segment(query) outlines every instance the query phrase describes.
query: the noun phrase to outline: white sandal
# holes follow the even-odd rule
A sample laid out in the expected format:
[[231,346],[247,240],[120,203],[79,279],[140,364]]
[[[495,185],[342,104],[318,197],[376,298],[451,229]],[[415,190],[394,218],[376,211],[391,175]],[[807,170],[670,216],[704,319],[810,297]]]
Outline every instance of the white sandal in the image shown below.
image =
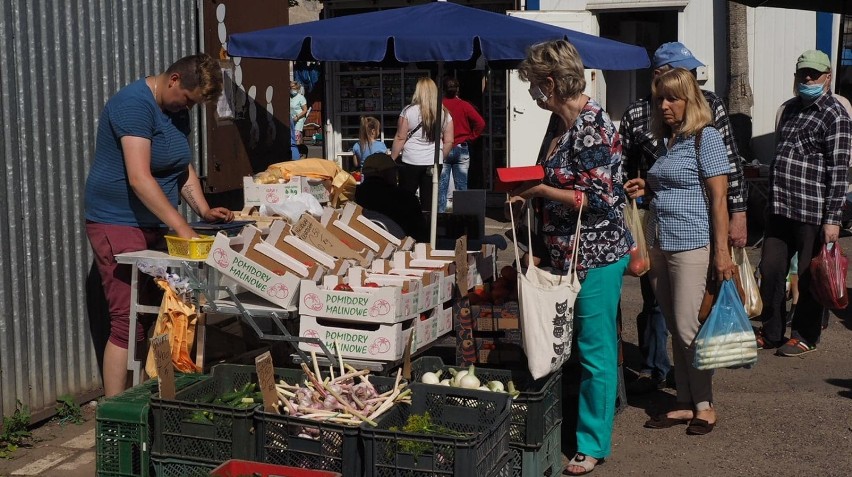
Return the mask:
[[[587,455],[578,452],[568,463],[563,473],[572,476],[579,476],[591,473],[595,468],[595,467],[604,463],[604,459],[597,459],[595,463],[587,459]],[[580,467],[585,470],[576,473],[568,471],[567,467],[571,466],[575,466]]]

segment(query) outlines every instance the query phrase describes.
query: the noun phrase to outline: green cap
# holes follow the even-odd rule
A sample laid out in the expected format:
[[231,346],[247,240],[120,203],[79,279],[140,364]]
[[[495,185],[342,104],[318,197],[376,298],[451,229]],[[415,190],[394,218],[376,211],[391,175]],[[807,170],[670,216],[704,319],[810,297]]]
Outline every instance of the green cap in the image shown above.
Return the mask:
[[828,55],[821,51],[817,50],[807,50],[798,57],[796,69],[798,70],[808,68],[823,72],[828,72],[831,68],[831,64]]

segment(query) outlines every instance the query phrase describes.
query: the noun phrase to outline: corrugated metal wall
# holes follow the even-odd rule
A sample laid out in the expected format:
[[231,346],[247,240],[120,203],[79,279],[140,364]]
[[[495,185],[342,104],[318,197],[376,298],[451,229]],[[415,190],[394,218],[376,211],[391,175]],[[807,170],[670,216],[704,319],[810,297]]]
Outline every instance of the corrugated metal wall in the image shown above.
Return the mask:
[[[59,3],[49,0],[0,0],[0,123],[4,133],[0,140],[5,174],[0,189],[0,355],[0,414],[10,415],[18,399],[35,411],[54,408],[56,398],[64,394],[81,395],[102,386],[86,314],[85,279],[91,260],[82,211],[85,180],[94,146],[97,121],[102,107],[111,94],[137,78],[162,71],[175,59],[198,50],[198,14],[196,0],[73,0]],[[198,134],[193,134],[193,147],[198,152]],[[197,117],[192,130],[198,131]]]

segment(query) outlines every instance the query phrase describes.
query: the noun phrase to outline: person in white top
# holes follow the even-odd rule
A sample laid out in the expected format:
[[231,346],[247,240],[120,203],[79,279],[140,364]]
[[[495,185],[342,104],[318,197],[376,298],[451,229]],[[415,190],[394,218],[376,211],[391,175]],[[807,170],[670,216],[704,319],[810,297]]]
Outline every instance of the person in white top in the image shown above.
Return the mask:
[[441,107],[441,131],[435,131],[434,124],[438,113],[437,109],[438,99],[437,87],[432,79],[425,77],[418,80],[410,105],[406,106],[400,113],[397,130],[392,147],[391,157],[398,163],[401,155],[401,163],[399,171],[399,187],[414,193],[418,192],[423,209],[430,209],[432,202],[432,174],[436,141],[441,140],[441,155],[439,165],[452,149],[454,134],[452,118],[446,108]]

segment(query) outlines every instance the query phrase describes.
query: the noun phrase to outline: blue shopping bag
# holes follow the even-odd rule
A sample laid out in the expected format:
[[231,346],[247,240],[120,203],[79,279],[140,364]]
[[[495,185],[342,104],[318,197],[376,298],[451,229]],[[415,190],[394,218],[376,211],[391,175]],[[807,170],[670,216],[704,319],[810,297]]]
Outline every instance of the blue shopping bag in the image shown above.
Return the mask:
[[703,370],[751,366],[757,359],[757,346],[754,333],[747,314],[733,281],[729,279],[724,281],[716,301],[707,319],[701,328],[694,342],[695,354],[693,365],[696,369]]

